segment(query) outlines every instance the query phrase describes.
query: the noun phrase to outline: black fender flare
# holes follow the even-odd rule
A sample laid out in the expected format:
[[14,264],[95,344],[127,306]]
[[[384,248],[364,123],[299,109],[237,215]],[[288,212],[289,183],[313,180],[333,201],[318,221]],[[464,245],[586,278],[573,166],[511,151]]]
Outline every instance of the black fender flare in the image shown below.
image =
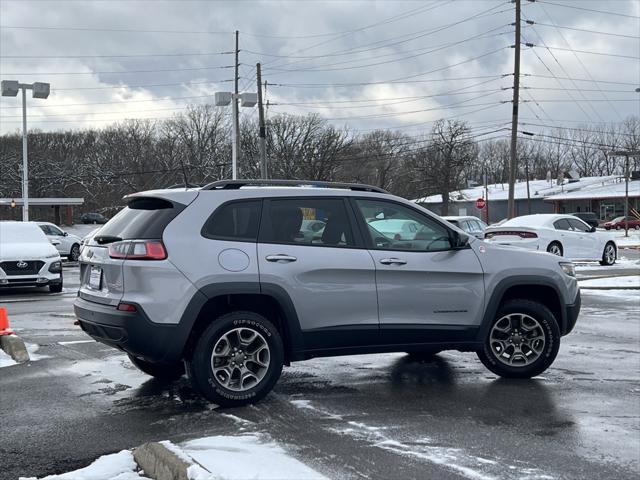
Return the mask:
[[560,318],[555,319],[559,322],[559,327],[561,332],[567,332],[567,318],[565,304],[563,297],[556,283],[544,276],[532,275],[518,275],[508,277],[500,280],[494,288],[490,298],[486,303],[485,312],[478,333],[476,340],[482,343],[488,334],[489,329],[500,306],[501,301],[508,289],[515,287],[538,286],[551,287],[555,292],[560,305]]
[[202,287],[194,294],[187,306],[180,320],[179,327],[179,343],[185,348],[191,332],[202,309],[208,301],[214,298],[227,295],[238,295],[247,294],[268,296],[275,300],[283,313],[283,326],[286,330],[285,334],[288,341],[288,352],[291,360],[303,358],[304,344],[302,332],[298,316],[293,303],[287,291],[278,285],[269,283],[255,282],[235,282],[210,284]]

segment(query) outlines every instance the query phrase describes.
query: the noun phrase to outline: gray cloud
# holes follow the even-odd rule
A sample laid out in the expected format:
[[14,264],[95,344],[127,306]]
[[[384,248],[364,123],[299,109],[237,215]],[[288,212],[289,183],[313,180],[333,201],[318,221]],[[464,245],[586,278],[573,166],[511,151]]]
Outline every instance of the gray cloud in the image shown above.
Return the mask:
[[[499,77],[512,71],[513,53],[513,7],[509,2],[477,0],[455,1],[209,1],[3,1],[0,6],[3,27],[72,27],[59,30],[4,28],[0,31],[0,78],[51,82],[53,93],[47,101],[30,100],[30,127],[50,130],[102,124],[122,118],[169,117],[189,103],[206,103],[210,98],[193,98],[232,88],[233,69],[223,68],[233,63],[233,55],[170,55],[226,52],[233,49],[233,30],[240,30],[241,87],[255,91],[255,62],[263,62],[263,78],[272,84],[266,96],[273,105],[268,114],[314,112],[357,130],[385,127],[401,127],[412,133],[428,127],[428,122],[443,117],[461,117],[473,122],[509,122],[510,100],[512,77]],[[632,114],[640,114],[640,95],[633,90],[640,85],[640,62],[636,59],[547,49],[542,45],[640,58],[640,40],[536,25],[523,27],[523,37],[537,47],[522,49],[522,72],[526,74],[604,80],[625,85],[523,76],[522,117],[537,123],[568,125],[592,121],[615,121]],[[640,35],[640,19],[560,7],[554,3],[640,16],[640,2],[616,0],[602,1],[555,0],[552,4],[523,2],[524,16],[538,23],[635,36]],[[2,98],[1,132],[13,131],[20,127],[18,99]],[[107,55],[138,55],[163,54],[168,56],[111,57]],[[486,15],[455,25],[451,25],[491,9]],[[14,56],[49,56],[49,58],[10,58]],[[101,57],[51,58],[76,55]],[[493,52],[472,62],[467,60]],[[381,83],[396,78],[397,83]],[[377,82],[369,85],[343,85]]]

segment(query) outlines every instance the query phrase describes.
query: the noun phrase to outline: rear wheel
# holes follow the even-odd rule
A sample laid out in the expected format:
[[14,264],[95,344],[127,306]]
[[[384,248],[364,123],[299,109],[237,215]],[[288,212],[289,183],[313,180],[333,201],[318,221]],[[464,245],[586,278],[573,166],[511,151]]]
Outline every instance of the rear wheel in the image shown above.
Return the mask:
[[279,378],[282,370],[284,355],[283,345],[279,332],[271,322],[261,315],[251,312],[238,311],[224,315],[213,321],[200,336],[189,364],[189,372],[193,385],[209,400],[223,407],[232,407],[255,403],[268,394]]
[[610,242],[606,244],[602,254],[602,258],[599,263],[604,266],[612,266],[615,262],[617,257],[616,252],[616,248],[614,244]]
[[558,353],[560,342],[560,332],[556,319],[548,308],[539,303],[523,299],[514,299],[505,303],[499,311],[487,334],[483,347],[477,354],[482,363],[490,370],[497,375],[508,378],[531,378],[544,372],[554,361]]
[[182,376],[185,372],[184,365],[182,362],[170,363],[171,364],[149,362],[135,357],[129,354],[129,358],[134,365],[140,370],[146,374],[162,380],[176,380]]
[[563,256],[563,248],[562,246],[559,242],[555,241],[551,243],[550,243],[547,248],[547,252],[551,253],[558,256]]

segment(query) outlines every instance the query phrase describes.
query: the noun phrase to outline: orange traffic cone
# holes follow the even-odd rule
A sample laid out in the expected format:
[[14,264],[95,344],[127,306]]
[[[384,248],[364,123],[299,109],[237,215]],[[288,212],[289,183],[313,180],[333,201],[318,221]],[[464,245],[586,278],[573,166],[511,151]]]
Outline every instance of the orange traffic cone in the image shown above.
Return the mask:
[[14,333],[11,329],[9,323],[7,312],[5,307],[0,307],[0,336],[5,335],[10,335]]

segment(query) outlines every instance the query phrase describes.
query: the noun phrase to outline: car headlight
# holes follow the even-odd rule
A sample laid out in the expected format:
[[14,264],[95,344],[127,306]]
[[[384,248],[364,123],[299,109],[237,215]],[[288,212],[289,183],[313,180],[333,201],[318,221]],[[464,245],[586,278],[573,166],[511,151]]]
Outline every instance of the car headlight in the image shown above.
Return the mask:
[[560,267],[561,267],[565,274],[574,277],[576,276],[574,263],[570,262],[559,262]]
[[56,253],[51,254],[46,256],[45,258],[54,258],[59,257],[59,253],[56,252]]
[[56,261],[51,264],[48,270],[52,273],[60,273],[62,270],[62,262],[60,261]]

